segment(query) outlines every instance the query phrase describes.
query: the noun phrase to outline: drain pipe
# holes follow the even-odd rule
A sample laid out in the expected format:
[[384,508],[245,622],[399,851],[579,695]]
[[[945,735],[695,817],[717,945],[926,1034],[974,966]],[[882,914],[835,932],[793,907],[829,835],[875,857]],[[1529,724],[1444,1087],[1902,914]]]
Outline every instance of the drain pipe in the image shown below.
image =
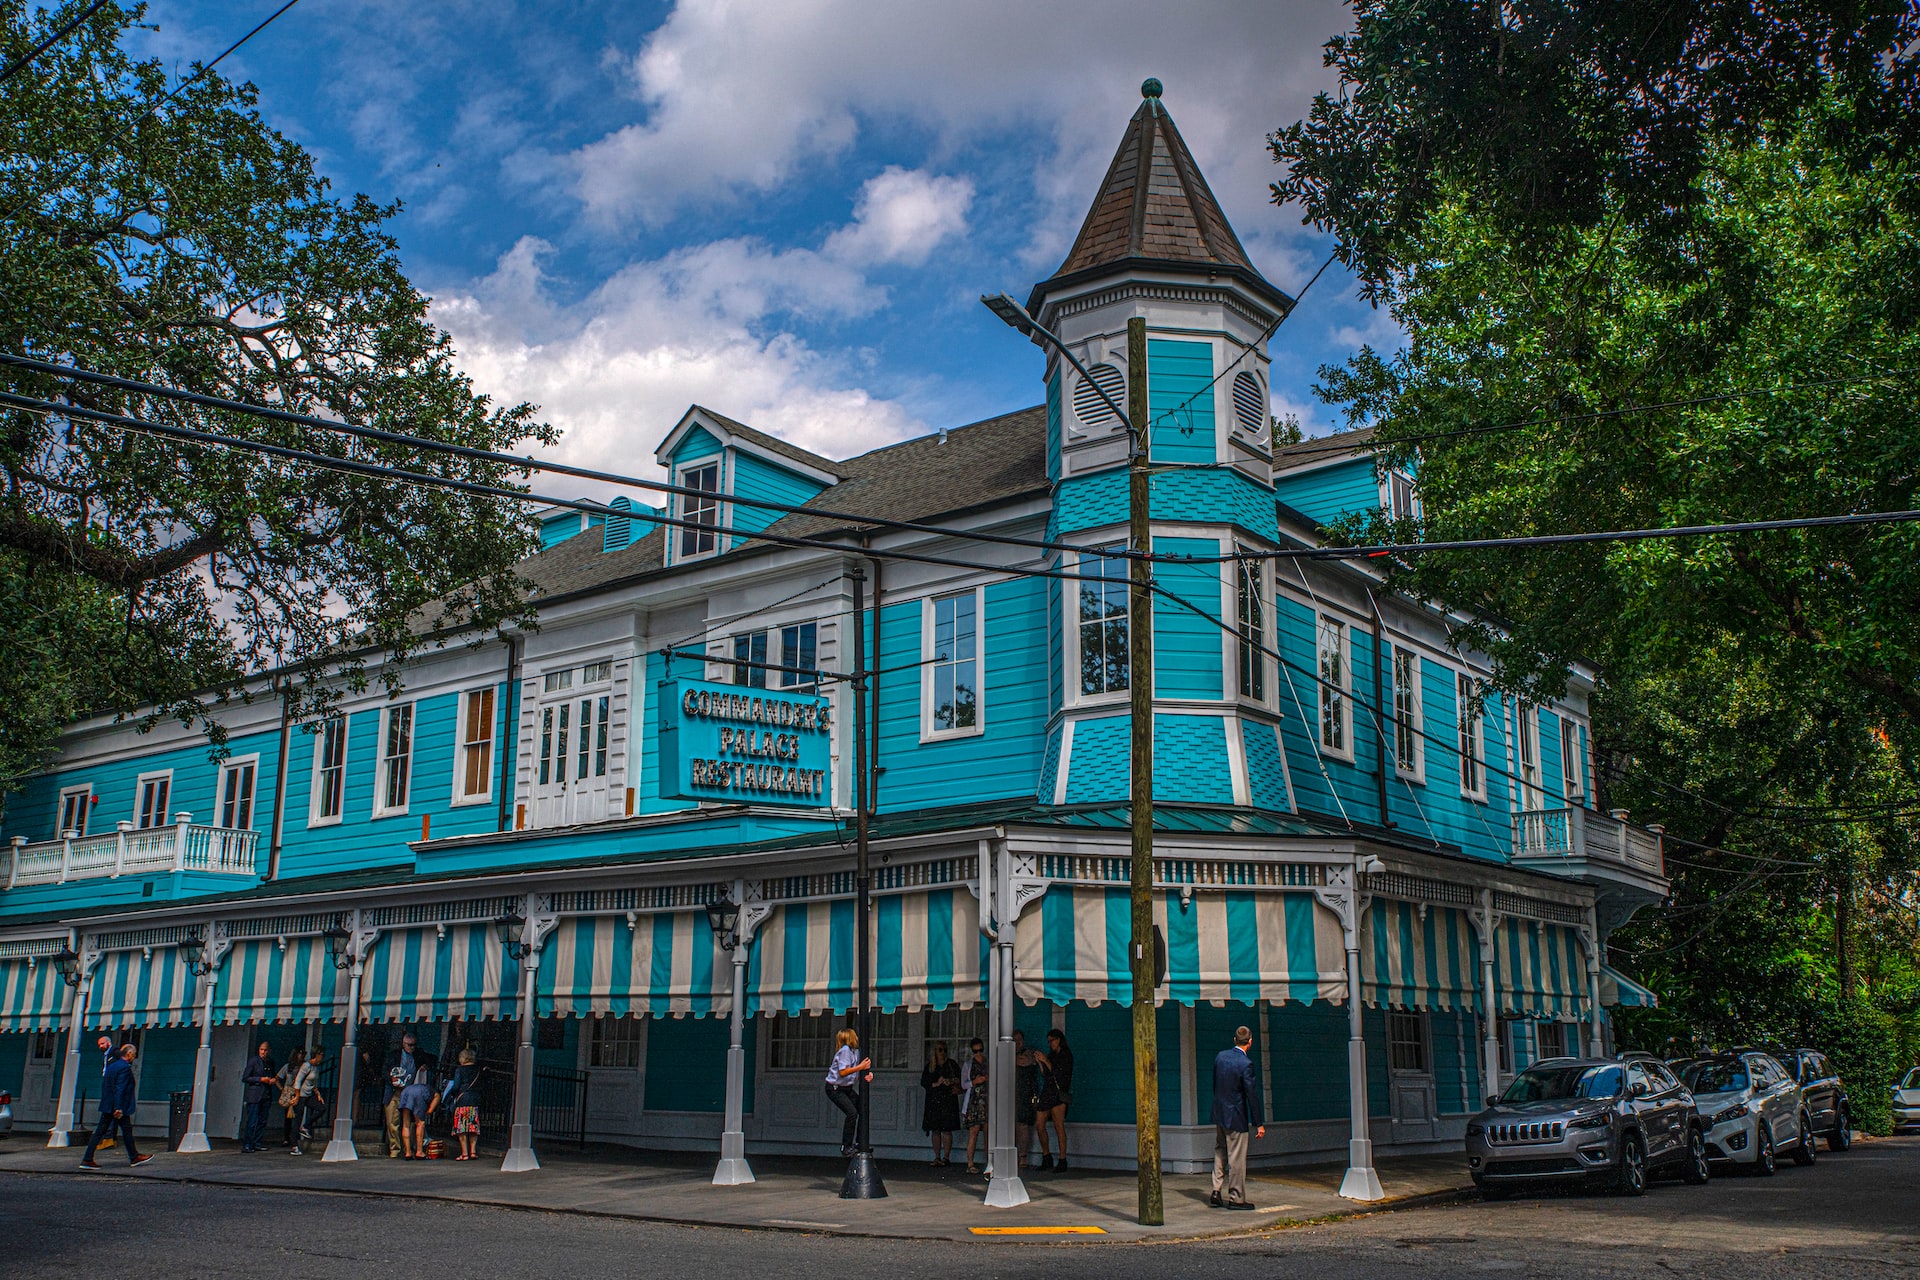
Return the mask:
[[290,749],[291,707],[291,686],[282,680],[277,682],[281,698],[281,709],[273,809],[270,828],[268,863],[265,879],[269,881],[278,879],[283,841],[286,787]]
[[521,653],[519,636],[501,633],[501,638],[507,649],[505,684],[502,700],[502,728],[500,736],[500,772],[498,786],[498,831],[509,831],[512,800],[511,788],[515,751],[515,732],[518,720],[517,707]]
[[[879,785],[884,769],[880,762],[881,720],[881,651],[882,560],[869,554],[872,591],[872,644],[871,648],[873,677],[868,683],[869,727],[869,762],[870,782],[869,811],[877,814]],[[863,538],[863,545],[870,548],[870,538]]]

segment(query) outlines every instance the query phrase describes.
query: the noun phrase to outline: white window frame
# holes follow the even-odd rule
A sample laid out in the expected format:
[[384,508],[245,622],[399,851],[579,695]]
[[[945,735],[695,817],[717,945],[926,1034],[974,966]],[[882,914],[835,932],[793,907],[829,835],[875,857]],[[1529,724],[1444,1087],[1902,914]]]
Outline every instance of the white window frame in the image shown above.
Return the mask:
[[[769,627],[769,653],[777,653],[779,665],[785,668],[805,667],[815,671],[820,670],[820,627],[816,619],[804,619]],[[773,684],[779,691],[804,694],[818,693],[819,679],[809,680],[795,671],[784,669],[774,674]],[[813,661],[809,664],[804,661],[804,654],[787,652],[786,643],[787,631],[795,631],[797,640],[800,631],[808,627],[813,627],[814,643]]]
[[[986,673],[985,616],[985,585],[978,584],[972,587],[927,596],[922,599],[921,637],[922,641],[920,740],[926,742],[976,736],[985,733],[986,713],[984,686]],[[946,729],[937,728],[934,717],[936,605],[938,601],[956,598],[969,593],[974,596],[974,652],[972,660],[974,668],[975,719],[973,725]]]
[[[775,657],[773,628],[761,627],[737,633],[726,639],[726,655],[730,668],[727,682],[743,688],[769,688],[769,668]],[[757,636],[760,643],[760,655],[755,657],[753,651],[753,641]],[[744,658],[740,653],[739,648],[741,641],[746,641],[747,649]]]
[[610,691],[588,690],[576,693],[571,701],[577,714],[574,718],[574,739],[561,777],[564,782],[578,784],[590,778],[604,778],[607,774],[609,728],[612,700]]
[[[168,769],[140,773],[136,779],[131,817],[135,829],[156,829],[170,825],[171,819],[166,810],[170,808],[173,799],[172,784],[173,769]],[[141,820],[148,784],[156,780],[164,781],[166,785],[166,803],[160,806],[162,812],[153,815],[157,820],[143,827]]]
[[[587,1069],[599,1071],[639,1070],[644,1064],[646,1041],[646,1019],[644,1015],[635,1017],[614,1017],[609,1015],[588,1019],[588,1034],[583,1038]],[[602,1061],[603,1056],[617,1061]]]
[[[1395,730],[1395,768],[1399,777],[1411,783],[1425,784],[1423,721],[1423,657],[1418,651],[1404,644],[1397,643],[1392,646],[1393,711]],[[1403,681],[1402,661],[1410,668],[1410,679]]]
[[[372,817],[378,818],[408,814],[414,775],[414,758],[417,742],[417,704],[409,702],[383,706],[380,711]],[[398,804],[387,804],[389,773],[393,761],[399,757],[390,756],[388,750],[390,728],[394,714],[403,709],[407,711],[406,775],[404,792]]]
[[[327,826],[341,823],[344,819],[346,803],[346,773],[350,752],[350,714],[344,711],[319,721],[313,734],[314,744],[310,782],[309,827]],[[337,766],[341,775],[340,801],[336,811],[330,815],[322,813],[322,799],[324,792],[323,764],[325,757],[325,742],[328,725],[335,722],[340,724],[340,754]]]
[[[1461,796],[1483,803],[1487,800],[1487,782],[1485,728],[1485,699],[1477,678],[1469,671],[1458,671],[1456,675],[1455,686],[1457,753]],[[1478,785],[1469,786],[1466,766],[1469,761],[1473,763]],[[1470,723],[1475,727],[1469,732]]]
[[[1390,518],[1398,519],[1405,518],[1419,519],[1424,511],[1419,495],[1418,487],[1413,476],[1403,470],[1388,470],[1381,475],[1380,494],[1381,507]],[[1404,517],[1396,509],[1395,493],[1396,481],[1405,485],[1408,499],[1408,511]]]
[[[497,758],[500,749],[498,719],[501,701],[499,691],[491,685],[463,691],[459,694],[454,727],[453,773],[450,790],[450,807],[478,806],[492,803],[494,796],[494,776],[499,766]],[[467,727],[472,701],[482,696],[491,696],[494,705],[487,727],[488,758],[486,767],[481,771],[485,786],[484,793],[469,794],[465,792],[468,753],[481,739],[467,739]]]
[[59,805],[56,815],[55,839],[63,839],[69,827],[63,820],[67,813],[69,799],[78,797],[79,802],[75,807],[80,816],[77,836],[84,836],[87,832],[92,804],[92,783],[63,787],[59,794]]
[[[1315,741],[1321,754],[1350,762],[1354,760],[1352,669],[1352,648],[1353,624],[1332,613],[1320,612],[1315,617],[1315,680],[1316,700]],[[1341,745],[1332,745],[1327,741],[1329,692],[1325,682],[1326,632],[1329,627],[1339,627],[1340,653],[1336,656],[1339,664],[1338,701],[1334,706],[1335,720],[1340,730]]]
[[606,658],[583,663],[579,669],[581,687],[612,682],[612,658]]
[[[1129,683],[1126,687],[1095,693],[1085,693],[1081,682],[1082,666],[1080,593],[1086,582],[1078,577],[1067,581],[1062,596],[1065,634],[1063,684],[1067,706],[1100,706],[1126,703],[1130,697],[1132,681],[1139,675],[1131,669],[1131,592],[1128,586],[1126,615],[1128,625]],[[1124,538],[1118,543],[1103,539],[1090,545],[1088,551],[1076,555],[1070,570],[1078,572],[1088,566],[1115,563],[1111,558],[1089,554],[1093,550],[1124,544]],[[1112,579],[1127,587],[1129,578]]]
[[[718,527],[729,523],[727,516],[727,470],[724,454],[713,454],[675,464],[673,471],[673,485],[683,488],[688,487],[688,476],[709,466],[716,467],[716,485],[713,491],[714,511],[713,547],[707,550],[689,552],[684,548],[683,537],[695,531],[683,523],[668,527],[674,554],[672,563],[685,563],[717,556],[724,548],[726,534]],[[674,493],[672,506],[675,519],[690,522],[695,517],[688,511],[689,495]]]
[[[1432,1050],[1430,1021],[1425,1010],[1388,1009],[1385,1016],[1388,1066],[1391,1075],[1429,1077],[1434,1074],[1434,1060]],[[1412,1067],[1398,1066],[1394,1060],[1395,1050],[1403,1045],[1411,1047],[1420,1057],[1419,1065]],[[1396,1031],[1411,1029],[1412,1036],[1396,1035]]]
[[1581,806],[1586,798],[1584,755],[1581,744],[1581,724],[1562,711],[1557,717],[1560,728],[1563,793],[1568,806]]
[[[1237,700],[1257,707],[1271,708],[1276,694],[1276,674],[1270,657],[1257,649],[1244,653],[1248,649],[1241,612],[1241,575],[1251,569],[1253,591],[1259,614],[1257,645],[1265,649],[1277,649],[1275,630],[1277,620],[1276,595],[1269,580],[1269,567],[1267,561],[1236,559],[1225,579],[1227,616],[1234,620],[1227,657]],[[1244,689],[1243,663],[1249,659],[1257,665],[1261,689],[1257,695]],[[1236,554],[1252,557],[1260,554],[1252,548],[1236,545]]]
[[1544,785],[1544,772],[1541,754],[1539,730],[1540,707],[1523,699],[1515,699],[1513,719],[1515,734],[1513,753],[1519,782],[1517,800],[1521,811],[1538,811],[1545,808],[1547,797]]
[[231,757],[221,763],[216,788],[214,824],[225,828],[229,786],[240,769],[251,766],[253,770],[251,789],[247,799],[247,823],[227,829],[252,830],[258,798],[260,773],[259,764],[260,756],[256,754]]

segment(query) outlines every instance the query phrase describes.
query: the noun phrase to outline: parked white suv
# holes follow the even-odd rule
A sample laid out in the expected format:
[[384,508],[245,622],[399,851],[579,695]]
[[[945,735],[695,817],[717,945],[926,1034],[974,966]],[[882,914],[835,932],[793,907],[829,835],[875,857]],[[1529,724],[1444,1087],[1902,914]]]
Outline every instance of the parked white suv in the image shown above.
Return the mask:
[[1905,1126],[1920,1125],[1920,1066],[1908,1072],[1899,1085],[1894,1088],[1892,1098],[1892,1121],[1895,1129]]
[[1707,1154],[1712,1161],[1744,1165],[1759,1176],[1772,1176],[1779,1153],[1790,1151],[1796,1164],[1812,1165],[1817,1157],[1817,1136],[1800,1088],[1791,1074],[1769,1054],[1753,1049],[1743,1049],[1682,1062],[1675,1069],[1692,1093],[1706,1130]]

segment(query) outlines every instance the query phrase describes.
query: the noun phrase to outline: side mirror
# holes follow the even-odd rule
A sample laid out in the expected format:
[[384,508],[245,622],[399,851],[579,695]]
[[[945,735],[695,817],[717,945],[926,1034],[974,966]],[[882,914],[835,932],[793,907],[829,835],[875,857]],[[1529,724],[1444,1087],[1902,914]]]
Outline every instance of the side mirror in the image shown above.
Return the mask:
[[1647,1085],[1643,1082],[1634,1082],[1629,1087],[1629,1097],[1636,1098],[1646,1096],[1649,1091]]
[[1497,1095],[1491,1095],[1486,1098],[1486,1105],[1490,1108],[1499,1105],[1500,1100]]

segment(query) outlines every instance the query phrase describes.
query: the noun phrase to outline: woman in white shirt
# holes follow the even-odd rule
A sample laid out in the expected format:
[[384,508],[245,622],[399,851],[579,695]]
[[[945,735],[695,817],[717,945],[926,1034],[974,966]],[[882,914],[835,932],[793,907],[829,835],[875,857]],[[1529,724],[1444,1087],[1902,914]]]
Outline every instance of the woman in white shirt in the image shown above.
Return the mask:
[[835,1052],[825,1078],[825,1087],[828,1100],[844,1114],[842,1145],[842,1156],[852,1156],[855,1151],[859,1111],[858,1081],[863,1078],[870,1083],[872,1079],[870,1058],[862,1056],[859,1051],[859,1035],[853,1028],[845,1028],[837,1033]]

